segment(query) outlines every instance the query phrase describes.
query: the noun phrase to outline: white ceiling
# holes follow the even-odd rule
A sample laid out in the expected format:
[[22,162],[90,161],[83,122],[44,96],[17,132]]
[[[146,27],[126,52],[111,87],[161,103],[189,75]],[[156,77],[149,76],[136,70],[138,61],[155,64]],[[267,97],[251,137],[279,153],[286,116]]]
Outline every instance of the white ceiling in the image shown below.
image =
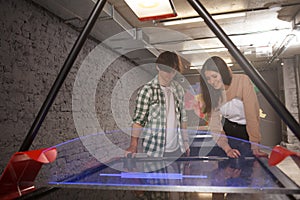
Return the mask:
[[[169,26],[164,26],[161,22],[175,19],[166,19],[159,21],[149,21],[143,22],[139,21],[135,15],[123,0],[108,0],[92,31],[91,35],[100,41],[102,41],[111,48],[125,55],[138,64],[142,64],[153,61],[160,50],[175,50],[190,62],[194,66],[202,64],[207,57],[214,55],[218,55],[222,57],[229,63],[234,64],[233,69],[239,69],[239,67],[220,41],[210,30],[204,22],[200,22]],[[233,0],[229,1],[213,0],[204,0],[200,2],[207,9],[210,14],[215,15],[237,12],[238,13],[244,12],[246,16],[227,19],[216,20],[221,27],[229,37],[240,50],[255,67],[265,66],[278,60],[278,58],[289,57],[300,53],[300,0],[283,0],[279,1],[271,0]],[[95,4],[93,0],[32,0],[61,18],[67,23],[71,24],[79,30],[82,28],[92,9]],[[198,16],[197,12],[193,9],[187,1],[183,0],[173,0],[178,15],[176,18],[181,19]],[[279,10],[270,9],[275,3],[282,6]],[[282,47],[286,40],[290,40],[288,48],[284,49]],[[292,25],[294,21],[299,24],[296,26]],[[189,54],[186,50],[191,50]]]

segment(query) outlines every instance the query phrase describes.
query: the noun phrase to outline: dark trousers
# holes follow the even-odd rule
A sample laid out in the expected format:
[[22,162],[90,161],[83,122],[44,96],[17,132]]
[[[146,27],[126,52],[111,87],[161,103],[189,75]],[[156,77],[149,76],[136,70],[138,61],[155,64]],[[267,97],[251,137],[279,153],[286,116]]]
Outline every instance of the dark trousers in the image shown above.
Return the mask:
[[[223,129],[228,139],[228,142],[231,147],[231,148],[236,149],[240,151],[242,157],[248,157],[253,156],[253,154],[251,149],[251,145],[249,141],[249,136],[246,129],[246,125],[241,125],[234,122],[232,122],[225,118],[224,121]],[[227,156],[223,149],[219,148],[221,147],[216,147],[208,154],[211,156]]]

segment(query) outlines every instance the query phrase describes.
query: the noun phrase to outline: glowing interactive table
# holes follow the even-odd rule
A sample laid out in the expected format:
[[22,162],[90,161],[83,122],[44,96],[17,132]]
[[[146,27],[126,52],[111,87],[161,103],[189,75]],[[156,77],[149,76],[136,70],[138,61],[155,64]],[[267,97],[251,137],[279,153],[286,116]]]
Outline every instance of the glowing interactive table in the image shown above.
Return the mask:
[[[103,147],[99,148],[99,143],[94,141],[100,141],[99,135],[89,136],[89,142],[84,141],[88,137],[73,140],[57,146],[58,156],[56,161],[46,166],[41,173],[41,178],[36,181],[40,186],[55,187],[123,190],[164,191],[191,192],[226,193],[247,193],[300,194],[300,188],[276,166],[272,167],[268,166],[267,158],[244,157],[237,159],[229,159],[228,157],[206,156],[196,156],[176,158],[161,158],[147,157],[141,153],[135,158],[125,158],[121,156],[112,158],[108,155],[113,154],[111,150],[103,151]],[[107,162],[101,162],[99,158],[96,159],[95,152],[98,147],[100,153],[107,157]],[[87,145],[95,146],[87,149]]]

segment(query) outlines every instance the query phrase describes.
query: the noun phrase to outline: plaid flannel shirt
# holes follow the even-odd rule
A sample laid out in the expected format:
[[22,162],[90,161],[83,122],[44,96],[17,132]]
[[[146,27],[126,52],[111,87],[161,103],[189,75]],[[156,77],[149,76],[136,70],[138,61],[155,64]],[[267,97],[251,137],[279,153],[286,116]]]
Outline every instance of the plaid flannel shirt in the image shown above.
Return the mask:
[[[139,124],[143,126],[143,130],[140,137],[144,138],[143,139],[143,150],[148,156],[159,157],[163,156],[165,150],[166,134],[166,106],[165,97],[164,93],[159,84],[158,77],[157,75],[153,80],[143,86],[139,92],[136,101],[135,116],[134,114],[133,123]],[[184,108],[184,90],[180,84],[176,81],[172,81],[170,85],[171,91],[173,93],[175,104],[175,111],[177,123],[177,131],[179,144],[182,152],[185,152],[185,150],[183,142],[182,131],[180,127],[181,123],[187,121],[187,117],[186,112]]]

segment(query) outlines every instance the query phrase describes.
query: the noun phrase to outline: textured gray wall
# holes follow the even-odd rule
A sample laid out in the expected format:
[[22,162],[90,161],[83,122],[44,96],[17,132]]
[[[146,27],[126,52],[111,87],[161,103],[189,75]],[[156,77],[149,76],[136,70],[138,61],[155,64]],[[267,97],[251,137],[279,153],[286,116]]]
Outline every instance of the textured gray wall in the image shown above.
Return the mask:
[[[0,147],[0,172],[2,173],[12,154],[18,151],[38,112],[77,38],[79,33],[65,24],[55,16],[28,1],[20,0],[0,0],[0,72],[1,76],[0,83],[0,128],[1,132]],[[48,147],[79,137],[74,124],[72,109],[72,95],[74,83],[82,63],[92,50],[96,47],[97,43],[91,40],[87,40],[79,56],[64,83],[30,149],[35,149]],[[99,81],[96,96],[97,100],[95,104],[98,119],[103,129],[107,131],[116,129],[116,125],[112,119],[110,99],[112,91],[121,75],[132,68],[133,64],[122,58],[115,59],[117,55],[107,49],[102,49],[98,54],[97,62],[101,62],[101,58],[114,60]],[[69,150],[67,154],[61,148],[54,166],[67,172],[64,176],[79,172],[87,167],[91,167],[99,162],[85,149],[81,142],[71,145],[66,145]],[[123,199],[125,192],[115,193],[93,190],[77,190],[68,189],[57,192],[42,198],[47,199],[79,199],[84,197],[90,199],[99,199],[100,195],[104,199]],[[128,143],[129,136],[116,133],[118,137],[110,134],[115,143],[125,147]],[[80,109],[75,112],[86,112]],[[128,199],[132,199],[129,192]]]
[[[270,104],[264,97],[262,93],[258,90],[257,94],[260,106],[262,110],[262,114],[260,120],[260,125],[262,137],[262,142],[261,143],[266,146],[272,147],[276,145],[280,144],[282,138],[281,129],[280,117],[279,116]],[[270,67],[260,71],[260,73],[270,88],[271,88],[273,93],[278,97],[279,97],[279,89],[278,80],[279,78],[276,66],[271,66],[273,67]]]
[[[42,9],[29,1],[21,0],[0,0],[0,53],[0,72],[1,76],[0,83],[0,128],[1,132],[0,149],[0,172],[2,172],[10,157],[14,152],[18,151],[38,112],[77,38],[79,33],[65,24],[55,16]],[[45,148],[78,137],[77,130],[75,129],[72,108],[72,99],[73,85],[83,61],[90,52],[96,47],[97,43],[91,40],[87,40],[81,52],[63,85],[40,130],[32,145],[31,149]],[[96,96],[97,101],[95,105],[97,113],[98,119],[102,123],[103,129],[107,131],[116,129],[116,124],[112,121],[111,105],[109,100],[110,94],[115,86],[119,78],[125,72],[133,68],[133,64],[122,57],[116,59],[116,54],[107,49],[103,49],[99,52],[97,62],[101,62],[101,58],[110,59],[114,59],[114,61],[109,67],[99,81]],[[128,135],[123,135],[125,134],[112,137],[118,138],[115,142],[123,147],[127,145],[128,139]],[[71,155],[79,149],[84,149],[84,147],[74,147]],[[80,152],[84,155],[91,156],[86,152]],[[82,110],[77,110],[77,112],[85,112]],[[79,160],[77,155],[75,159]]]
[[[79,33],[65,24],[56,17],[27,0],[0,0],[0,82],[0,128],[1,132],[0,141],[0,172],[2,172],[12,154],[18,151],[33,121],[61,68]],[[77,131],[75,128],[72,109],[72,98],[73,86],[82,62],[97,44],[89,39],[77,59],[47,116],[33,144],[32,149],[47,147],[78,137]],[[100,80],[96,93],[96,114],[100,124],[104,131],[109,132],[117,127],[111,112],[112,91],[122,75],[134,66],[124,58],[119,58],[113,62]],[[55,164],[62,170],[72,174],[82,170],[87,167],[91,167],[98,163],[82,144],[76,143],[69,145],[68,154],[60,154]],[[133,199],[132,192],[118,192],[91,190],[63,189],[42,198],[43,199]],[[128,144],[128,135],[116,133],[107,136],[114,144],[124,147]],[[107,49],[100,52],[99,58],[114,59],[116,55]],[[75,112],[85,112],[80,109]],[[66,176],[71,174],[62,174]]]
[[[299,96],[299,88],[297,88],[296,81],[296,77],[299,76],[299,65],[300,64],[296,62],[298,61],[295,57],[287,59],[283,59],[283,64],[284,64],[282,69],[283,71],[284,93],[286,107],[295,119],[299,122],[299,117],[298,119],[300,108],[299,102],[297,96],[298,94]],[[297,137],[293,134],[289,128],[285,128],[285,138],[286,138],[283,142],[283,144],[287,146],[290,149],[300,151],[300,142]],[[298,66],[298,71],[294,70],[297,68],[294,66]]]

